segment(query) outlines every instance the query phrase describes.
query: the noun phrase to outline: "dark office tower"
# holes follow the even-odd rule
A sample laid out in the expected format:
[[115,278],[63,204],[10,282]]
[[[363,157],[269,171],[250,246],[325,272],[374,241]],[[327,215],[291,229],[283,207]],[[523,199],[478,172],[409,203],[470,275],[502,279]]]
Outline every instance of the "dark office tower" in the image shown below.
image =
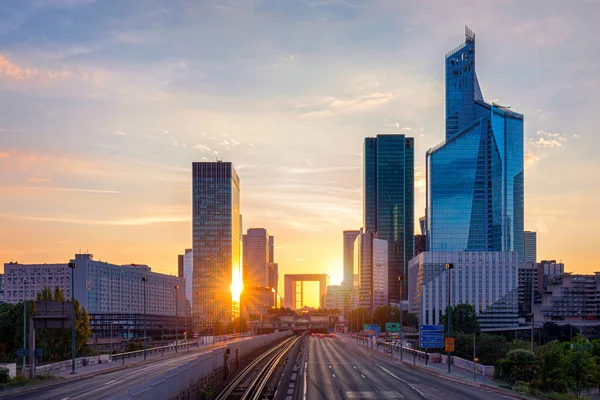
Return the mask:
[[243,236],[243,280],[245,285],[254,286],[270,287],[269,270],[270,246],[270,238],[266,229],[258,228],[252,228],[247,230],[247,234]]
[[400,298],[400,283],[403,283],[402,298],[407,299],[407,274],[408,262],[413,256],[414,220],[414,139],[400,135],[378,135],[374,138],[366,138],[364,145],[364,228],[366,232],[377,232],[378,238],[388,242],[388,293],[390,302],[397,302]]
[[426,212],[426,238],[428,251],[518,251],[520,260],[524,260],[524,177],[523,116],[503,106],[484,102],[475,70],[475,34],[466,27],[464,43],[446,55],[446,140],[427,151],[426,160],[427,175]]
[[537,237],[536,232],[528,231],[524,231],[524,262],[529,263],[537,263]]
[[354,245],[356,238],[361,232],[358,230],[348,230],[343,232],[343,276],[342,287],[345,289],[352,289],[354,286]]
[[231,162],[194,162],[193,167],[192,199],[193,247],[193,304],[192,308],[194,325],[204,332],[212,331],[215,321],[219,320],[222,327],[232,320],[232,274],[239,274],[240,264],[241,235],[240,200],[240,180]]
[[269,260],[267,260],[271,263],[274,263],[274,236],[269,236]]

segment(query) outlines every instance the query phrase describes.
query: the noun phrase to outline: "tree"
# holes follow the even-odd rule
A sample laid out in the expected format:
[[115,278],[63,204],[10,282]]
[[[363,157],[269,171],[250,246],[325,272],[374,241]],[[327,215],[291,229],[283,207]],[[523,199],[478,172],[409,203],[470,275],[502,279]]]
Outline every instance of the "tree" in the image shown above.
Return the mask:
[[363,324],[369,324],[371,316],[366,308],[359,307],[351,311],[349,319],[350,324],[349,329],[351,331],[357,331],[358,326],[358,331],[362,331],[363,327]]
[[385,324],[388,322],[400,322],[400,310],[396,307],[389,305],[386,306],[382,306],[378,307],[374,310],[372,319],[373,323],[380,325],[382,333],[385,329]]
[[[452,325],[452,333],[457,333],[476,334],[480,333],[480,327],[477,318],[474,306],[466,303],[462,303],[451,307]],[[447,317],[447,313],[441,315],[440,324],[446,325]]]

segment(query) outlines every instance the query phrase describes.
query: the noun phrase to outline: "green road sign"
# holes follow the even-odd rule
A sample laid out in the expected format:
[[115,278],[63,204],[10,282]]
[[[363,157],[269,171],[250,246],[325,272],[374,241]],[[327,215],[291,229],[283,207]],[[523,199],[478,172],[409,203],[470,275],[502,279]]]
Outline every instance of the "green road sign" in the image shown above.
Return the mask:
[[399,332],[400,330],[400,323],[386,323],[386,331],[389,332]]

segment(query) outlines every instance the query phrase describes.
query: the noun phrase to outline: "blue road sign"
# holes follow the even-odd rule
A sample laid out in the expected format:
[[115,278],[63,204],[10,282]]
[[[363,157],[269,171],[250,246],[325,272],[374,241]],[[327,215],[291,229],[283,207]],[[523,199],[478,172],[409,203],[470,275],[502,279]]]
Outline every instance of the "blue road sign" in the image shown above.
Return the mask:
[[380,325],[376,324],[373,324],[369,325],[369,331],[373,330],[375,335],[379,335],[381,333],[380,329]]
[[424,342],[420,342],[419,345],[422,348],[444,348],[444,343],[438,343]]
[[437,343],[442,343],[444,342],[444,338],[441,336],[439,337],[420,337],[420,342]]
[[28,357],[29,353],[30,352],[26,349],[25,349],[21,348],[23,349],[19,349],[16,351],[16,355],[19,357]]
[[42,357],[42,350],[41,348],[37,348],[34,350],[34,354],[35,358],[39,358],[38,359]]
[[444,331],[444,326],[442,325],[420,325],[420,331]]

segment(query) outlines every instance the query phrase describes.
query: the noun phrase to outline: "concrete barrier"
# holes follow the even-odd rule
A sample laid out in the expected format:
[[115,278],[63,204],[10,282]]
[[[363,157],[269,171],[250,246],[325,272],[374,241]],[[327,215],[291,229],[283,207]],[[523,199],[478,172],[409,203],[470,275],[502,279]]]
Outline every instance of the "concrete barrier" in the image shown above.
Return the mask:
[[0,363],[0,367],[6,368],[10,371],[9,372],[8,376],[12,378],[16,377],[16,363]]
[[[481,375],[489,377],[493,377],[494,373],[494,366],[490,366],[477,363],[475,363],[475,371],[477,375]],[[473,362],[468,360],[463,359],[452,355],[452,364],[458,367],[469,371],[473,371]],[[447,364],[447,355],[441,355],[441,363]]]

